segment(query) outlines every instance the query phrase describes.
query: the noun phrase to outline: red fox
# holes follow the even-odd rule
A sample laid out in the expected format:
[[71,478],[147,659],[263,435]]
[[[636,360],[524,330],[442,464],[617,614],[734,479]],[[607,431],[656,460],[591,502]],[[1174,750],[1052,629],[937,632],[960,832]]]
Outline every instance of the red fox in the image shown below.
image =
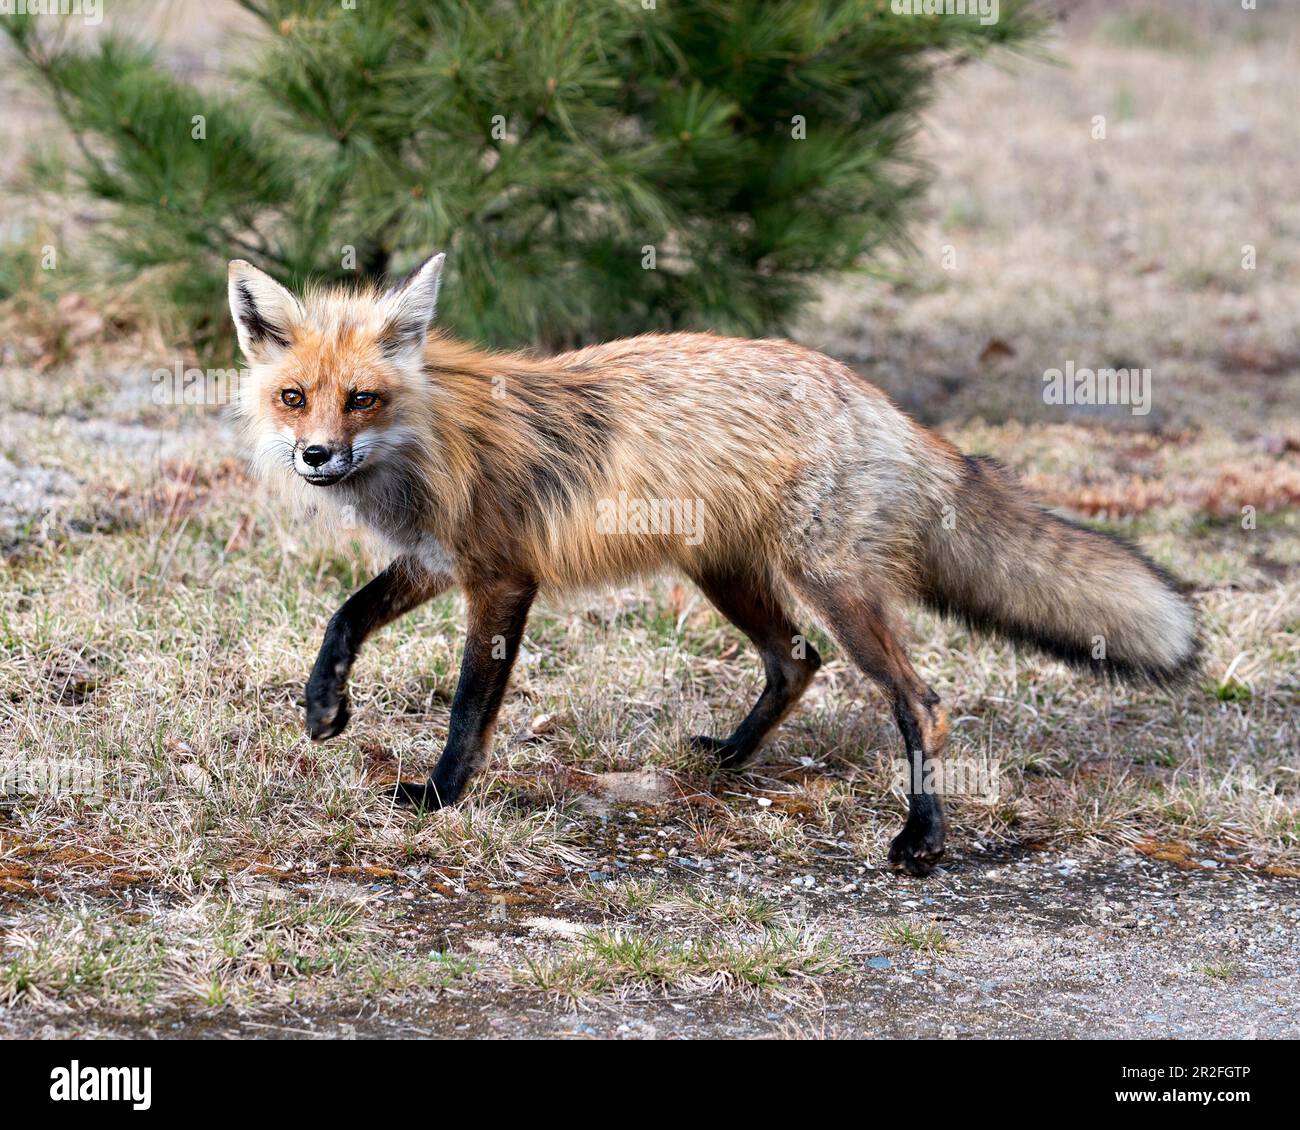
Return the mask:
[[[397,799],[429,808],[454,803],[484,759],[531,605],[539,591],[588,587],[670,567],[686,575],[759,650],[767,681],[756,703],[730,737],[692,739],[730,768],[743,767],[797,702],[821,663],[799,627],[800,608],[820,622],[861,671],[888,693],[909,762],[923,769],[944,748],[949,722],[938,697],[911,666],[899,637],[897,608],[915,600],[1093,671],[1173,684],[1194,670],[1199,643],[1195,616],[1169,576],[1126,544],[1047,513],[993,460],[968,457],[903,414],[885,395],[827,356],[785,341],[733,339],[698,333],[647,335],[540,359],[475,349],[432,329],[444,255],[435,255],[392,289],[310,290],[300,299],[246,261],[230,263],[229,297],[240,345],[252,369],[237,406],[260,469],[306,494],[345,506],[393,548],[393,563],[346,601],[330,622],[306,689],[306,724],[314,741],[337,736],[350,720],[346,685],[359,649],[370,633],[458,583],[468,600],[467,638],[444,751],[425,784],[399,784]],[[918,772],[909,788],[909,816],[888,851],[890,862],[914,874],[928,873],[944,853],[945,821],[939,797],[921,786]],[[656,521],[623,522],[632,501],[693,505],[689,531]]]

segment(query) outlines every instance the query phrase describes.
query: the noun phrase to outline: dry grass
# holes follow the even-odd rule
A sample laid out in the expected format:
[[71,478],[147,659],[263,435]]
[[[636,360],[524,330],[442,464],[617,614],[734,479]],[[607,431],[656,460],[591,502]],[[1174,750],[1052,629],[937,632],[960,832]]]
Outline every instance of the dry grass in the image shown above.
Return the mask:
[[[31,293],[0,312],[15,327],[0,372],[0,759],[91,758],[105,770],[103,797],[23,796],[0,816],[0,1001],[32,1007],[233,1007],[513,984],[576,1000],[596,994],[696,994],[795,984],[843,967],[831,946],[804,931],[786,893],[757,895],[731,878],[761,865],[787,882],[820,882],[828,861],[875,869],[903,813],[889,709],[834,650],[804,704],[750,775],[721,776],[681,738],[730,727],[756,694],[757,660],[697,594],[668,580],[539,608],[498,731],[494,765],[460,809],[418,818],[387,805],[380,786],[431,767],[446,731],[464,609],[454,595],[421,610],[372,641],[355,674],[352,729],[322,748],[304,738],[298,698],[327,616],[377,565],[362,546],[329,547],[284,520],[243,476],[232,437],[215,412],[152,406],[149,372],[175,363],[156,328],[120,309],[98,337],[72,344],[86,311]],[[1131,536],[1192,586],[1205,624],[1205,677],[1180,696],[1086,683],[1053,664],[915,613],[913,660],[953,709],[953,755],[1001,762],[999,798],[950,804],[954,848],[1135,849],[1188,865],[1300,868],[1300,412],[1295,219],[1297,45],[1288,35],[1163,44],[1159,24],[1080,30],[1064,49],[1073,69],[964,70],[933,110],[927,141],[941,176],[912,259],[895,279],[836,287],[800,336],[847,358],[966,448],[1004,458],[1057,505]],[[1040,374],[1068,358],[1097,365],[1128,358],[1153,368],[1153,415],[1098,420],[1043,405]],[[445,915],[510,915],[514,903],[601,918],[565,941],[495,935],[482,953],[448,955],[440,933]],[[600,774],[658,766],[674,785],[664,803],[627,810],[601,804]],[[931,952],[940,946],[905,920],[894,943]],[[1088,138],[1092,113],[1109,115],[1108,141]],[[1260,248],[1254,273],[1236,267],[1243,242]],[[943,244],[958,248],[957,271],[937,266]]]
[[655,881],[634,879],[618,883],[596,883],[582,888],[582,896],[607,914],[624,915],[631,913],[661,916],[686,916],[696,923],[705,923],[717,927],[746,927],[771,928],[785,922],[785,914],[774,900],[737,891],[719,891],[691,884],[677,886]]
[[363,899],[321,895],[298,898],[275,890],[241,897],[204,896],[183,905],[113,913],[91,904],[28,911],[6,931],[6,951],[0,966],[0,1003],[60,1009],[90,1004],[133,1010],[145,1006],[198,1009],[276,1002],[308,1003],[325,988],[331,1006],[393,992],[431,992],[473,972],[472,961],[441,953],[417,953],[396,948],[385,939],[384,922]]
[[830,941],[795,930],[766,931],[746,938],[717,937],[676,942],[657,935],[615,930],[590,932],[555,956],[527,962],[515,975],[518,982],[574,1003],[599,995],[631,996],[641,994],[700,995],[721,992],[773,989],[809,976],[832,973],[844,967]]
[[941,928],[935,924],[899,921],[887,924],[881,932],[884,941],[892,945],[908,949],[920,954],[932,956],[951,952],[954,947]]

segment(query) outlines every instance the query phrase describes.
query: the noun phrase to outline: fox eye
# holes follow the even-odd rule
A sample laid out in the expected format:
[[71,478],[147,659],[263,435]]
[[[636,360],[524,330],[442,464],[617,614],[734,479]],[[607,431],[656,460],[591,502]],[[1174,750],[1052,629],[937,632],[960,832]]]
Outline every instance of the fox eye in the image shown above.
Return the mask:
[[378,395],[372,392],[355,392],[350,395],[348,403],[348,408],[363,410],[373,407],[378,402]]
[[305,398],[302,392],[296,389],[283,389],[280,395],[281,400],[286,406],[295,408],[302,407],[305,403]]

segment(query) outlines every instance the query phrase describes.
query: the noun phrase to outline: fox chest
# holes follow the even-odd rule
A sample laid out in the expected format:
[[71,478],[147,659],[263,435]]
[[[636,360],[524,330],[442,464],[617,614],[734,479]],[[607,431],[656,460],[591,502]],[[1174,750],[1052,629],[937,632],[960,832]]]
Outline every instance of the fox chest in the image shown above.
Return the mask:
[[424,533],[419,536],[407,551],[420,562],[429,573],[453,573],[456,565],[455,559],[439,540],[430,534]]
[[414,558],[429,573],[454,573],[456,564],[455,557],[436,536],[383,513],[368,513],[360,507],[356,516],[364,526],[377,536],[397,555]]
[[439,539],[427,532],[395,531],[376,527],[376,531],[397,554],[414,558],[430,574],[454,574],[456,563],[455,558]]
[[408,482],[397,476],[381,473],[367,477],[353,489],[347,503],[354,519],[380,538],[397,555],[413,558],[428,572],[436,574],[455,573],[456,559],[440,539],[426,528],[422,508],[411,504],[415,493]]

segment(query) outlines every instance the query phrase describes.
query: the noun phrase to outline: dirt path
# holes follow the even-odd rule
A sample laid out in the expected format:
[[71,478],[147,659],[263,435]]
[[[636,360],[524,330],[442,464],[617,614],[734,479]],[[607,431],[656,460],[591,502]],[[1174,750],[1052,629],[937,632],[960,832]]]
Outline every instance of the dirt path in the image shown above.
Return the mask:
[[[959,859],[931,880],[915,881],[877,870],[824,868],[810,877],[758,872],[740,881],[749,893],[761,891],[839,942],[847,969],[782,993],[606,999],[575,1009],[535,991],[473,980],[429,996],[426,1003],[374,1004],[341,1013],[283,1011],[237,1015],[231,1010],[177,1016],[164,1013],[128,1020],[83,1013],[47,1015],[15,1010],[0,1020],[5,1036],[133,1036],[239,1038],[502,1037],[638,1038],[727,1037],[1153,1037],[1294,1038],[1300,1035],[1296,974],[1300,964],[1300,881],[1234,870],[1176,867],[1124,852],[1109,863],[1038,853]],[[561,892],[538,918],[538,903],[514,905],[503,915],[485,914],[486,895],[467,895],[447,905],[435,929],[443,943],[459,950],[528,943],[531,936],[590,916],[590,907]],[[936,926],[943,932],[943,952],[917,951],[881,938],[885,925],[904,920]]]

